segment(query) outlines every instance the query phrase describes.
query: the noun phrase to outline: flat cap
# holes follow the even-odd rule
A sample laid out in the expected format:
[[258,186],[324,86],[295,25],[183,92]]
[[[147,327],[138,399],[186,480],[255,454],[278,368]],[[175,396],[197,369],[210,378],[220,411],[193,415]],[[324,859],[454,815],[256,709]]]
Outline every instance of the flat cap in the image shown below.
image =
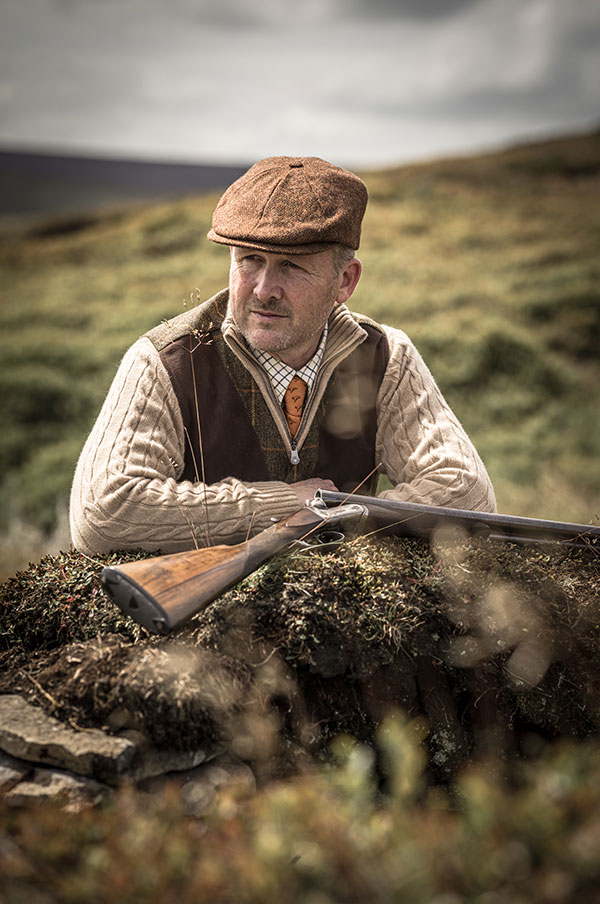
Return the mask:
[[354,174],[317,157],[296,157],[279,156],[264,159],[255,164],[226,190],[215,209],[208,239],[221,244],[242,246],[268,251],[289,254],[307,254],[322,251],[334,244],[342,244],[356,250],[359,246],[362,220],[368,199],[367,189],[363,181]]

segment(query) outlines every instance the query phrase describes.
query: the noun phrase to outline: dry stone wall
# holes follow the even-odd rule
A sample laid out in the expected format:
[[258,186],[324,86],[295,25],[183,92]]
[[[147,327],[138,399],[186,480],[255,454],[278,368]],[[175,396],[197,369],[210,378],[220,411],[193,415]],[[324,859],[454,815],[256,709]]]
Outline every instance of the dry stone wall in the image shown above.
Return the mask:
[[168,780],[176,780],[182,789],[182,798],[189,812],[198,815],[209,806],[218,787],[231,782],[241,783],[251,791],[256,783],[248,766],[230,756],[209,755],[201,750],[180,753],[154,750],[145,744],[141,735],[136,739],[114,736],[98,729],[77,729],[64,724],[29,703],[20,695],[0,695],[0,791],[10,804],[22,805],[48,798],[62,797],[69,808],[99,802],[125,780],[136,785],[140,791],[152,791]]

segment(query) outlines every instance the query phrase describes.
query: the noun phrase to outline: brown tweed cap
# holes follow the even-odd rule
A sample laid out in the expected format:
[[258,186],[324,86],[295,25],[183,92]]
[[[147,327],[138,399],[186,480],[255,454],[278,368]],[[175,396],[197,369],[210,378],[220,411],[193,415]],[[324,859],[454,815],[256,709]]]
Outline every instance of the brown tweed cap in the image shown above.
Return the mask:
[[300,158],[282,156],[263,159],[253,166],[226,190],[215,209],[208,238],[220,244],[243,246],[268,251],[289,254],[307,254],[322,251],[334,244],[342,244],[356,250],[359,246],[362,220],[368,199],[367,188],[361,179],[352,173],[316,157]]

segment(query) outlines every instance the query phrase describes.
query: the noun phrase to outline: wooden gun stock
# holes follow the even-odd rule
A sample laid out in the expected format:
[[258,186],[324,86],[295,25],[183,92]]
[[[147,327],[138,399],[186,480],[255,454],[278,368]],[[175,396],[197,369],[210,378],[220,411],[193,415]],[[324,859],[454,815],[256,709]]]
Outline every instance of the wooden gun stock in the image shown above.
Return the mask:
[[[100,575],[103,588],[123,612],[153,633],[166,634],[178,627],[204,608],[226,590],[254,571],[276,554],[332,520],[331,512],[324,507],[314,509],[307,507],[269,528],[247,541],[236,545],[222,545],[139,560],[117,566],[104,567]],[[343,506],[344,517],[364,514],[364,510],[357,505]]]

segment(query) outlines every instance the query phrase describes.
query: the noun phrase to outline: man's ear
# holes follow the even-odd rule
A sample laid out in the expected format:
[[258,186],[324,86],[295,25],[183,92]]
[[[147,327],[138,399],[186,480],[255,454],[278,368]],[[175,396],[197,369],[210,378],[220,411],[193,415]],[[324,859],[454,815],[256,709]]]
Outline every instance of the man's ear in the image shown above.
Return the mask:
[[362,272],[362,262],[355,257],[349,261],[345,265],[339,276],[340,284],[336,299],[336,304],[342,304],[346,303],[353,293],[360,279]]

